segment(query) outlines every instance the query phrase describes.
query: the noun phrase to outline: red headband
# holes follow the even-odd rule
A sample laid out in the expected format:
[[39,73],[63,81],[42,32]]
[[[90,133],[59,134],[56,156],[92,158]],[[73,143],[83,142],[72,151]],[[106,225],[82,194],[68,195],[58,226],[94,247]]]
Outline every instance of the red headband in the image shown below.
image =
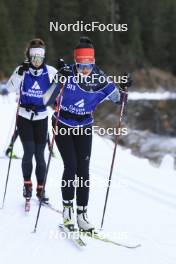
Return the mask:
[[94,63],[95,59],[95,53],[93,48],[78,48],[74,50],[74,58],[77,63],[92,63],[90,64]]

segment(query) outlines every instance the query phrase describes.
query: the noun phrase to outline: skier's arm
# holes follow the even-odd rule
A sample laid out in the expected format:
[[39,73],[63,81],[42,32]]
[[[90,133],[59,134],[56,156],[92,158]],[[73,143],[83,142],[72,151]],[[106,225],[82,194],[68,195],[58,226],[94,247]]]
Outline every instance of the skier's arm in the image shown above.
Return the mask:
[[58,71],[53,79],[53,83],[52,81],[51,85],[47,91],[44,95],[43,97],[43,101],[44,105],[49,106],[49,105],[53,105],[55,101],[57,96],[58,96],[63,85],[64,85],[62,81],[61,83],[61,77],[63,76],[67,78],[70,74],[70,69],[64,62],[64,60],[60,59],[59,59],[57,63],[57,67]]
[[57,69],[49,65],[46,65],[47,69],[50,82],[52,85],[53,80],[54,80],[57,73],[58,72]]
[[9,79],[6,85],[8,92],[14,92],[19,93],[20,87],[23,77],[24,76],[20,76],[18,73],[19,67],[21,66],[18,66],[13,73]]
[[118,88],[116,88],[113,93],[108,96],[108,99],[115,103],[119,103],[120,101],[120,93]]
[[109,99],[115,103],[119,103],[121,104],[124,99],[125,103],[126,104],[128,100],[128,91],[125,89],[131,87],[132,83],[133,82],[130,74],[126,74],[125,72],[124,77],[126,77],[126,82],[121,82],[118,87],[116,91],[109,96]]
[[46,107],[47,106],[54,104],[56,97],[59,95],[62,85],[60,82],[57,82],[53,81],[51,85],[45,94],[44,94],[43,99],[43,103]]
[[16,92],[16,94],[18,97],[20,93],[20,89],[22,81],[24,76],[24,72],[28,70],[29,68],[29,61],[27,60],[25,60],[21,65],[17,67],[11,76],[6,85],[8,91],[11,92]]

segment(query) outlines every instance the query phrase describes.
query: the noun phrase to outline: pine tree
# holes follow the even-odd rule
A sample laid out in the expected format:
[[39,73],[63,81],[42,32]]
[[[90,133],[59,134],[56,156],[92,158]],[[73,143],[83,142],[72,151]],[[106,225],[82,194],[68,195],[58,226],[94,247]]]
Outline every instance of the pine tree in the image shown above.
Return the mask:
[[24,59],[24,52],[27,42],[34,37],[35,37],[36,26],[35,22],[36,16],[37,4],[36,0],[32,0],[28,1],[24,0],[19,1],[17,0],[7,0],[7,5],[9,12],[10,21],[12,25],[13,29],[13,33],[15,41],[14,49],[13,51],[15,55],[15,60],[16,64],[21,63]]
[[172,73],[176,75],[176,52],[175,48],[176,38],[176,3],[174,0],[170,0],[169,3],[166,16],[166,24],[165,24],[167,32],[168,32],[166,49],[168,54],[167,59],[166,61],[168,70],[172,72]]
[[2,0],[0,2],[0,26],[1,24],[0,31],[0,72],[4,74],[7,74],[11,69],[12,62],[13,60],[12,56],[13,40],[12,28],[10,26],[9,21],[10,17],[8,13],[8,11],[6,7],[5,2],[6,1]]
[[[65,61],[71,63],[73,62],[73,50],[78,41],[80,34],[79,32],[70,31],[66,30],[64,31],[60,30],[55,32],[53,31],[49,33],[52,37],[55,57],[56,58],[62,57],[67,60]],[[74,24],[80,18],[79,9],[79,4],[78,0],[74,1],[71,0],[59,2],[54,0],[50,2],[50,21],[54,22],[58,22],[58,25],[63,24]]]

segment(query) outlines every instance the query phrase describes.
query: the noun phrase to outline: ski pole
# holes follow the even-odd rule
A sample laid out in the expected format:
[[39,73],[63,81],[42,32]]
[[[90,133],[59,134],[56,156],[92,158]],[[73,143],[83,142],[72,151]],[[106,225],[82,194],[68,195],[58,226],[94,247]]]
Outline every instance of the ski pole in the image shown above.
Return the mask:
[[[12,141],[12,147],[10,153],[10,157],[8,167],[7,174],[6,178],[5,187],[3,198],[2,205],[1,209],[5,208],[4,207],[6,195],[7,189],[9,178],[10,171],[12,158],[13,149],[15,140],[15,134],[17,127],[17,123],[19,111],[21,98],[22,90],[21,90],[23,85],[24,79],[24,75],[27,67],[28,69],[29,65],[29,62],[27,59],[22,63],[24,64],[20,66],[18,70],[18,73],[21,76],[22,80],[21,78],[20,89],[20,93],[19,95],[17,108],[16,115],[15,125]],[[22,73],[20,72],[19,71],[22,70]],[[25,70],[24,68],[25,66]]]
[[[113,170],[115,160],[117,145],[119,141],[120,134],[118,132],[116,136],[115,138],[115,142],[113,154],[112,158],[112,162],[111,164],[109,177],[107,189],[106,193],[105,202],[104,206],[102,219],[101,222],[101,230],[102,228],[104,223],[104,219],[106,210],[107,204],[111,182]],[[122,101],[120,109],[120,116],[118,122],[117,120],[117,125],[116,127],[117,131],[119,131],[121,127],[122,120],[125,106],[125,96],[126,96],[128,91],[127,88],[128,87],[125,87],[122,99]]]
[[6,195],[7,189],[9,178],[10,170],[11,166],[12,158],[13,149],[15,140],[15,134],[17,127],[17,123],[18,115],[20,104],[20,97],[19,99],[16,113],[16,118],[14,131],[12,139],[12,143],[10,152],[10,156],[9,160],[7,173],[6,178],[4,193],[3,198],[1,209],[5,208],[4,207]]
[[10,127],[7,135],[8,135],[6,139],[6,141],[3,147],[4,151],[3,150],[4,154],[6,150],[9,145],[9,140],[11,144],[12,142],[13,135],[10,139],[10,137],[12,133],[11,133],[13,129],[14,125],[14,121],[16,117],[16,115],[15,111],[11,122],[11,126]]
[[[41,196],[42,197],[44,192],[47,178],[50,164],[52,153],[55,137],[56,133],[54,132],[53,131],[53,135],[50,147],[49,155],[47,164],[46,169],[46,171],[44,181],[43,188]],[[63,83],[60,94],[59,99],[57,99],[57,115],[55,124],[54,129],[54,131],[56,131],[58,120],[60,114],[61,104],[63,96],[64,89],[64,85]],[[38,210],[36,218],[36,220],[34,228],[33,233],[36,233],[38,222],[40,214],[42,202],[42,199],[40,199]]]

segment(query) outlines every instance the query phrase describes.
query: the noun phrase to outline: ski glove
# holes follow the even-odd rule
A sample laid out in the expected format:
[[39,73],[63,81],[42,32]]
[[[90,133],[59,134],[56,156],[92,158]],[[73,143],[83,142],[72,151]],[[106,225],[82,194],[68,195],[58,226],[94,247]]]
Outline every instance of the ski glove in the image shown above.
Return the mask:
[[68,64],[65,64],[64,60],[59,58],[57,64],[57,68],[59,76],[63,76],[67,78],[69,76],[70,76],[71,71],[69,66],[66,65]]
[[125,83],[121,83],[119,84],[120,100],[120,104],[122,104],[123,100],[126,105],[128,101],[128,88],[132,86],[132,82],[133,82],[132,78],[130,74],[124,73],[126,74],[122,75],[127,77],[127,81]]
[[128,72],[128,74],[126,73],[125,72],[123,76],[127,78],[126,79],[127,81],[122,83],[122,82],[119,84],[120,88],[119,90],[123,92],[127,86],[127,88],[128,88],[132,86],[133,81],[131,76]]
[[29,60],[25,60],[20,66],[18,70],[18,75],[22,76],[25,71],[28,71],[29,67]]
[[56,67],[58,71],[59,73],[60,71],[61,70],[66,66],[64,60],[60,58],[59,58],[56,64]]

